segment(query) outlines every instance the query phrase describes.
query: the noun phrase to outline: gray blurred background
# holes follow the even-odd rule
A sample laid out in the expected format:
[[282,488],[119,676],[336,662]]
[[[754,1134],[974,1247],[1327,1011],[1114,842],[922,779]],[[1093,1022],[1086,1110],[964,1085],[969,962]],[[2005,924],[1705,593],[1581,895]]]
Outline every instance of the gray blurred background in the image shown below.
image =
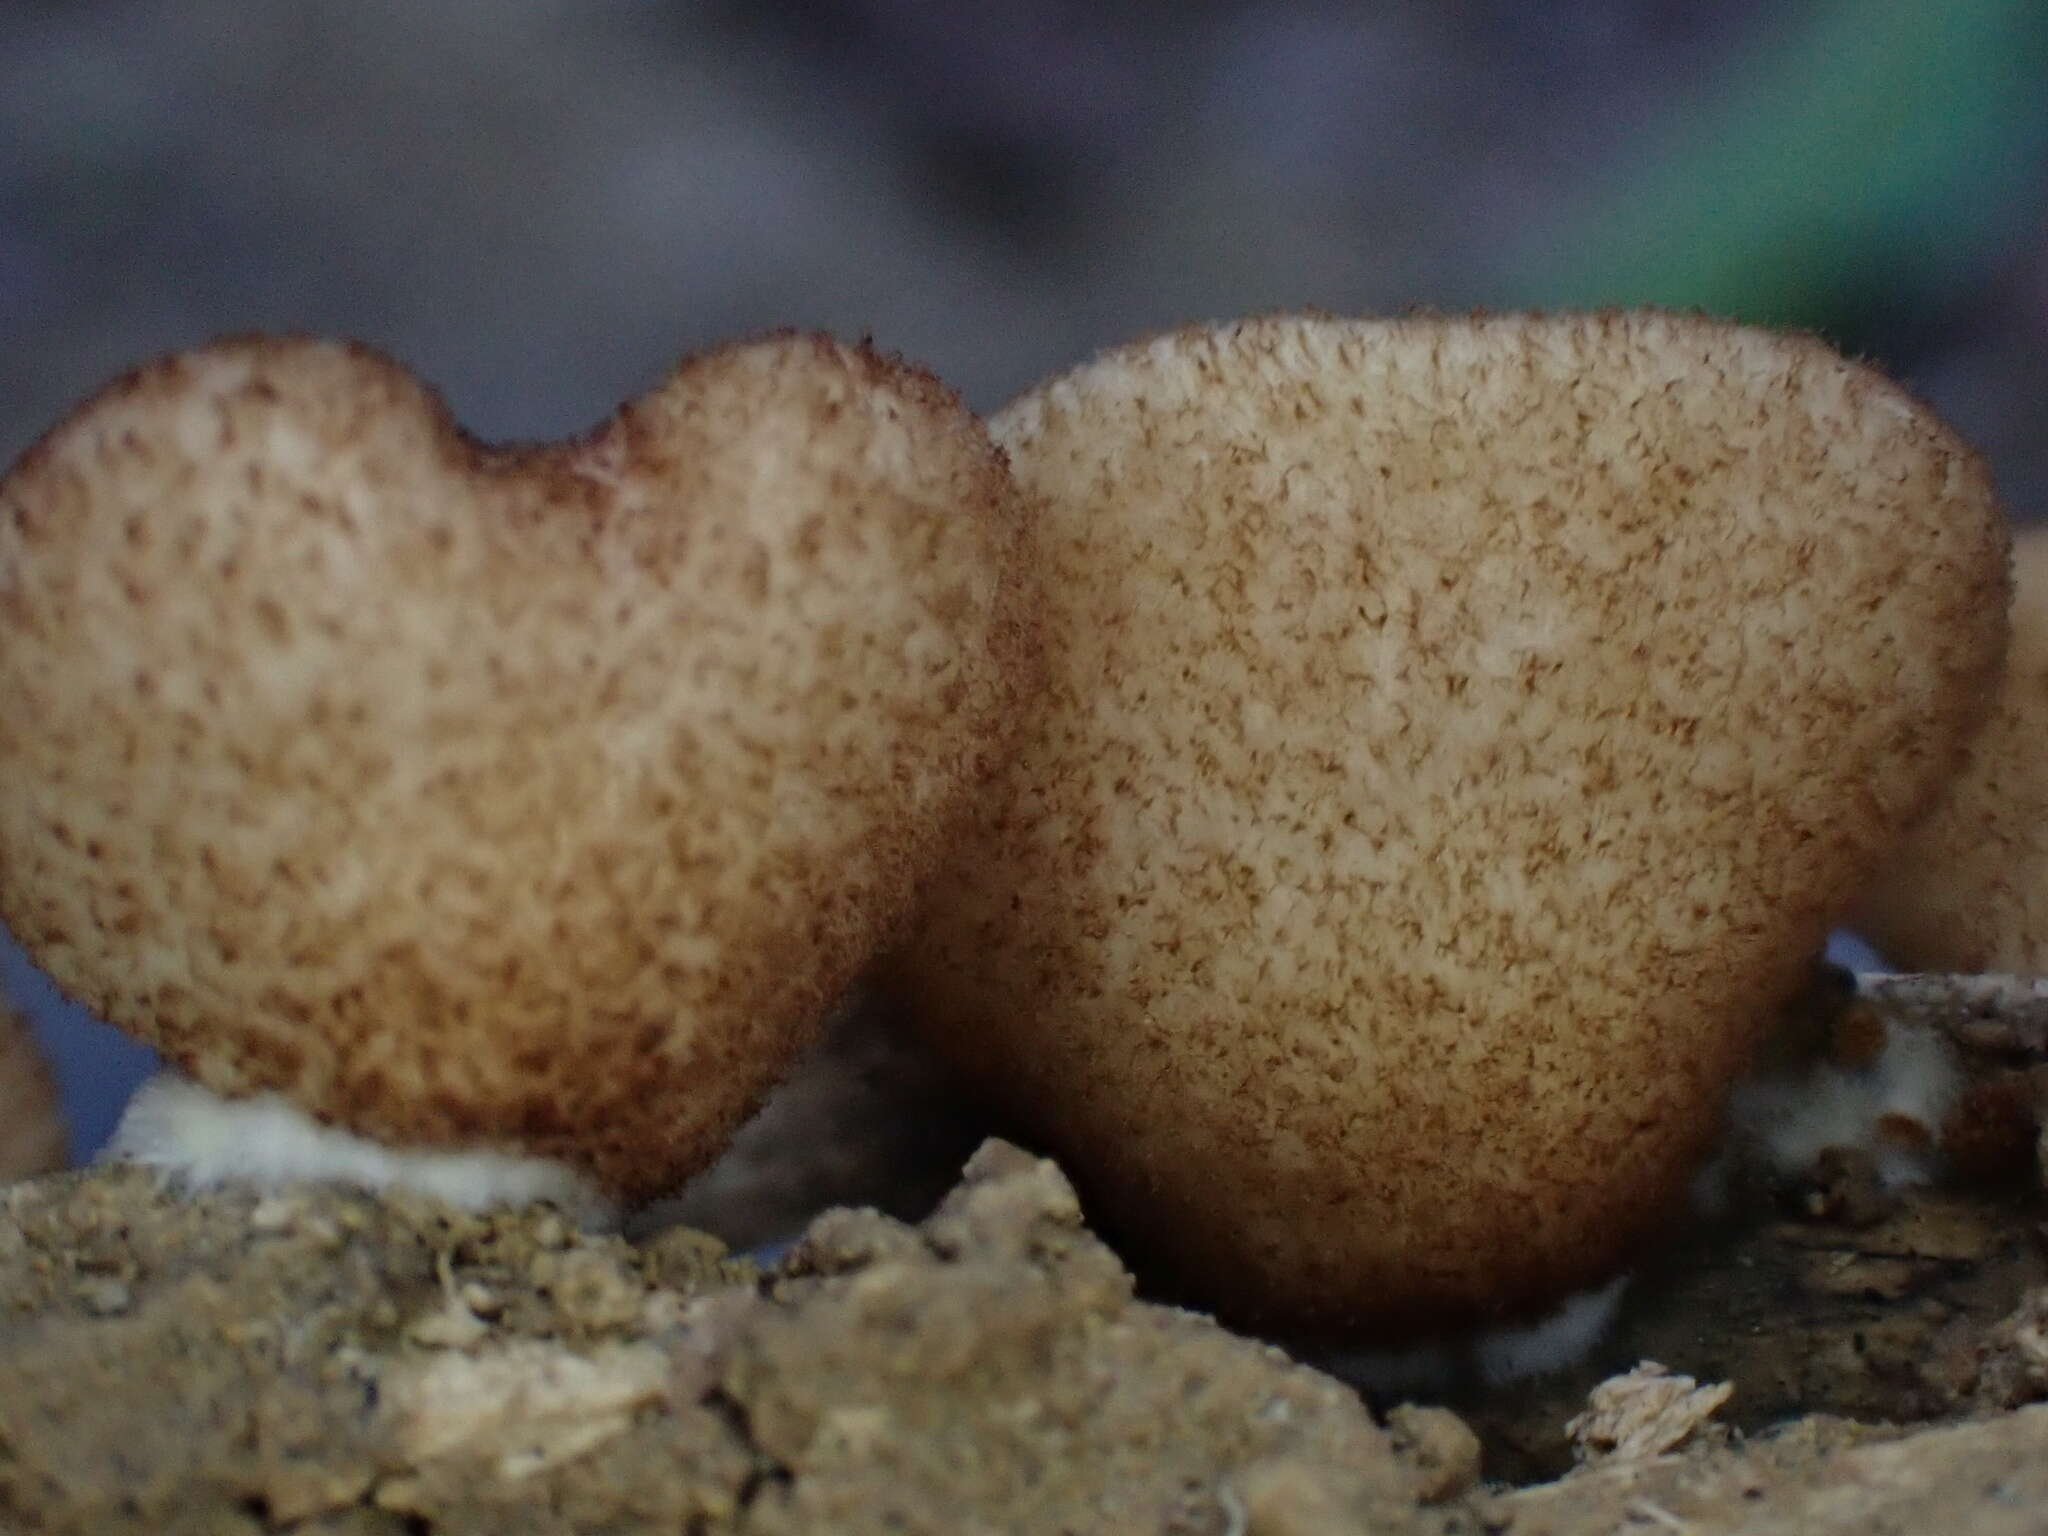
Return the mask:
[[[11,459],[71,401],[145,356],[251,327],[351,334],[391,351],[439,387],[484,437],[550,436],[585,427],[699,345],[784,324],[865,334],[934,368],[984,409],[1100,347],[1152,328],[1282,306],[1377,314],[1410,308],[1659,302],[1816,330],[1908,379],[1990,455],[2016,517],[2048,515],[2048,12],[2040,0],[1549,0],[1458,0],[1377,7],[1320,0],[1010,0],[992,7],[919,0],[187,0],[0,0],[0,463]],[[99,1145],[148,1057],[68,1006],[10,949],[4,984],[29,1004],[61,1074],[80,1155]]]

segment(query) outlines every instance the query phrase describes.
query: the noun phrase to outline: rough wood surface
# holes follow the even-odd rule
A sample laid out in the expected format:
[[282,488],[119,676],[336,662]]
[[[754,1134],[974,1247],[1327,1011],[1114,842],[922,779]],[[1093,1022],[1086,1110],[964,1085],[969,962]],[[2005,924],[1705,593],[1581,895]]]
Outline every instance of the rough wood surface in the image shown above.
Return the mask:
[[1805,1420],[1771,1439],[1743,1448],[1601,1464],[1558,1481],[1498,1498],[1489,1511],[1493,1527],[1520,1536],[1588,1536],[1619,1532],[1699,1536],[1870,1536],[1874,1533],[1943,1533],[1947,1536],[2037,1536],[2048,1524],[2048,1408],[2034,1407],[1994,1420],[1936,1428],[1898,1437],[1825,1420]]
[[[1153,1532],[1184,1536],[1606,1536],[1615,1532],[2014,1535],[2048,1529],[2048,1213],[2036,1178],[1834,1198],[1828,1190],[1738,1178],[1725,1219],[1678,1236],[1632,1286],[1615,1332],[1580,1369],[1512,1391],[1464,1392],[1425,1406],[1368,1400],[1264,1344],[1141,1300],[1051,1164],[993,1145],[922,1225],[844,1209],[821,1215],[781,1265],[762,1271],[688,1228],[586,1238],[543,1207],[481,1219],[420,1201],[325,1190],[184,1197],[123,1166],[19,1182],[0,1194],[0,1529],[413,1535],[677,1528],[703,1532]],[[878,1195],[919,1162],[890,1140],[940,1086],[882,1073],[858,1113],[826,1054],[734,1189],[781,1190],[792,1210],[867,1133],[880,1150],[864,1176]],[[1981,979],[1898,978],[1865,984],[1879,1010],[1934,1023],[1964,1044],[1973,1073],[2010,1070],[2038,994]],[[839,1068],[883,1058],[850,1036]]]
[[1996,1059],[2010,1065],[2048,1063],[2048,979],[2000,975],[1872,974],[1858,978],[1861,991],[1897,1017],[1939,1029],[1964,1050],[1983,1060]]

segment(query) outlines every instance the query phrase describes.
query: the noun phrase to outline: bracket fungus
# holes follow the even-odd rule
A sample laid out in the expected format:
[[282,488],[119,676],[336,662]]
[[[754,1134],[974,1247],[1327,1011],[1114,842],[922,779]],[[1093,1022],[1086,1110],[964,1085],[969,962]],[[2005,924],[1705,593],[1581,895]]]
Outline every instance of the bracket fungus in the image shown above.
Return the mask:
[[2048,973],[2048,760],[2042,745],[2048,738],[2048,526],[2033,526],[2014,534],[2011,636],[2006,672],[1990,719],[1971,745],[1969,760],[1929,815],[1909,833],[1864,892],[1855,915],[1857,923],[1893,964],[1910,971]]
[[933,1044],[982,1082],[1075,1171],[1095,1214],[1178,1293],[1242,1321],[1307,1337],[1372,1340],[1514,1322],[1610,1277],[1648,1233],[1683,1210],[1688,1182],[1719,1134],[1729,1089],[1863,878],[1954,769],[1989,704],[2005,639],[2007,534],[1986,473],[1967,447],[1895,386],[1814,341],[1660,312],[1357,321],[1282,316],[1177,332],[1113,350],[1008,405],[990,424],[1039,515],[1049,689],[887,975]]
[[169,1163],[256,1171],[277,1146],[292,1170],[319,1135],[271,1137],[285,1104],[386,1148],[498,1152],[555,1163],[599,1197],[641,1198],[670,1189],[713,1157],[879,945],[894,935],[1004,740],[1036,664],[1026,527],[1001,457],[953,394],[924,372],[827,337],[789,334],[702,354],[582,439],[528,448],[478,444],[408,372],[362,347],[300,339],[237,339],[145,366],[88,400],[0,480],[0,914],[57,982],[219,1096],[260,1099],[251,1119],[210,1124],[189,1093],[150,1096],[149,1150]]

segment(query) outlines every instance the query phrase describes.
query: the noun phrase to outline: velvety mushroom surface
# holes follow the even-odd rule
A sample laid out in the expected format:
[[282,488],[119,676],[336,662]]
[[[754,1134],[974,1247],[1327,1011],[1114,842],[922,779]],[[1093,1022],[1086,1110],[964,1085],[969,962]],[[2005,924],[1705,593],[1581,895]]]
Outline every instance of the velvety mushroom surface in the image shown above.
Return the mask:
[[909,908],[1011,724],[1034,659],[1023,522],[1001,455],[952,394],[925,373],[825,337],[788,335],[703,355],[580,441],[514,449],[475,443],[405,370],[351,345],[284,339],[236,340],[141,368],[78,409],[0,481],[0,914],[60,984],[222,1095],[276,1091],[323,1119],[391,1145],[495,1147],[560,1159],[627,1197],[664,1191],[709,1160]]
[[1885,844],[1924,806],[1985,711],[2004,641],[2007,537],[1984,470],[1960,441],[1884,379],[1811,341],[1656,313],[1361,322],[1281,317],[1175,333],[1112,351],[1012,403],[991,424],[1042,517],[1050,693],[891,974],[933,1043],[982,1081],[1078,1171],[1092,1212],[1183,1295],[1268,1327],[1365,1338],[1514,1318],[1605,1277],[1680,1199],[1758,1035]]
[[64,1166],[67,1140],[55,1083],[23,1015],[11,1005],[0,999],[0,1182]]
[[1972,745],[1969,762],[1929,815],[1907,837],[1868,886],[1855,922],[1901,970],[2048,974],[2048,527],[2036,525],[2014,536],[2014,585],[2008,665],[1991,719]]

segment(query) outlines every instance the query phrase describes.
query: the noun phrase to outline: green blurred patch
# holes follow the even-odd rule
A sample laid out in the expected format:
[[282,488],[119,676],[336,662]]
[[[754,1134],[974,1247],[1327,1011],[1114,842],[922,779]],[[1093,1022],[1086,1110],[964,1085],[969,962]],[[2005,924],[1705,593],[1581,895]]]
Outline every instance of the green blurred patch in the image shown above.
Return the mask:
[[1852,347],[1896,330],[1901,315],[1934,307],[1971,285],[2007,244],[2038,222],[2048,151],[2048,0],[1831,0],[1806,7],[1764,6],[1759,35],[1719,82],[1703,81],[1699,98],[1667,119],[1552,247],[1509,278],[1513,303],[1564,306],[1649,303],[1688,307],[1770,324],[1813,327]]

